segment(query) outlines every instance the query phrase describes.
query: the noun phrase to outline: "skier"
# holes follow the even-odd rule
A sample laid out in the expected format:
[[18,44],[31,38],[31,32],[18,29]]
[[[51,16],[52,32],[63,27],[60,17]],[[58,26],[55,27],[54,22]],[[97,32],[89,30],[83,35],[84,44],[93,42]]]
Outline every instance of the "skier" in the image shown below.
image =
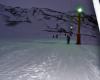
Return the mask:
[[54,35],[51,37],[54,38],[58,39],[58,34]]
[[67,44],[70,44],[70,37],[72,36],[73,32],[72,31],[72,27],[71,27],[69,32],[67,34]]
[[54,39],[55,37],[53,34],[52,38]]
[[58,34],[56,34],[56,39],[58,39]]
[[71,34],[67,33],[67,44],[70,44],[70,35]]

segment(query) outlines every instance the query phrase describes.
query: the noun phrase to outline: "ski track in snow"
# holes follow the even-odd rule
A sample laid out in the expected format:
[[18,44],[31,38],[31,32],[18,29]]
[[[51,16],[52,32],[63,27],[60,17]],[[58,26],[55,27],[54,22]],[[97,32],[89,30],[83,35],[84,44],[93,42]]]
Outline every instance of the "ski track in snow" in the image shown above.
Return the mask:
[[59,42],[53,41],[42,41],[24,42],[11,42],[7,41],[9,42],[1,42],[0,45],[0,80],[100,80],[100,76],[98,64],[98,55],[99,51],[98,50],[100,47],[100,46],[87,45],[83,45],[79,46],[73,44],[69,45],[65,44],[65,43],[63,40],[62,42],[58,41]]

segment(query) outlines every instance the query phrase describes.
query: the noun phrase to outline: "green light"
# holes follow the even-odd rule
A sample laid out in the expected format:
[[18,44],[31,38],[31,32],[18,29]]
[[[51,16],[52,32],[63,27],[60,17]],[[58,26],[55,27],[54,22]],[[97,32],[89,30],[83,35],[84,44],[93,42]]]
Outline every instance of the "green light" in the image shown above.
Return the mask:
[[83,12],[83,9],[82,8],[78,8],[77,11],[79,13]]

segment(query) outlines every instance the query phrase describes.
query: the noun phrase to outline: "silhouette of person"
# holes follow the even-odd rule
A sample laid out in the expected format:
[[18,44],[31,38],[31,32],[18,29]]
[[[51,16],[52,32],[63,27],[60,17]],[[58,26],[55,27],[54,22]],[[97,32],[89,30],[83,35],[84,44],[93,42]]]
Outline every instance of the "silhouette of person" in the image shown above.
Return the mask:
[[70,44],[70,35],[71,34],[67,33],[67,44]]
[[66,32],[64,35],[66,36]]
[[54,34],[52,37],[53,38],[55,38]]
[[70,39],[72,38],[70,38],[72,35],[73,33],[71,28],[70,30],[67,34],[67,44],[70,44]]
[[58,34],[56,34],[56,39],[58,39]]

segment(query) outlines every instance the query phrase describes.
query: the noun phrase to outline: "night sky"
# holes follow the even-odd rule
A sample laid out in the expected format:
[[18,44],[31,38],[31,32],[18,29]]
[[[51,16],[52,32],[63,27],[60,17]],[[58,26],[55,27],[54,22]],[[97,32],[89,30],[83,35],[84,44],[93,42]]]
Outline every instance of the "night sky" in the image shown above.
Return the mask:
[[84,7],[84,11],[89,12],[91,12],[92,14],[93,10],[92,0],[0,0],[0,3],[5,4],[11,6],[20,6],[26,8],[31,8],[32,6],[35,7],[48,8],[56,10],[65,12],[70,11],[74,9],[74,10],[80,5],[82,5]]

